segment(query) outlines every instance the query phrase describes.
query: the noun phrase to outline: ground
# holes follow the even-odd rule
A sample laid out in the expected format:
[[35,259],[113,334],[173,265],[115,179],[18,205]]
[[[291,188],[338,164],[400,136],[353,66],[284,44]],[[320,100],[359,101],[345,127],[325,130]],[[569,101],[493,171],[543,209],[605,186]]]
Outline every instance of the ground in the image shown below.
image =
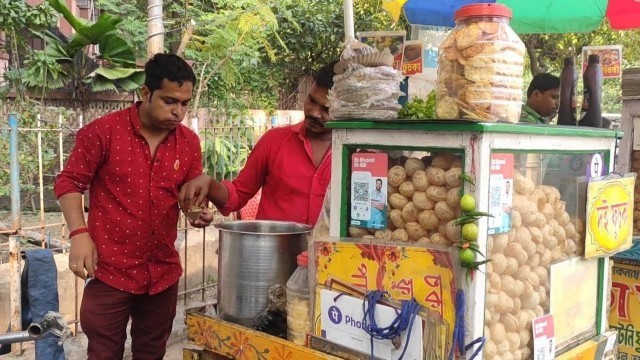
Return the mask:
[[[40,214],[38,213],[25,212],[21,214],[21,224],[22,228],[35,233],[36,235],[41,233],[41,230],[37,228],[28,229],[32,227],[40,226]],[[0,235],[0,264],[7,262],[9,258],[8,249],[8,239],[5,235]],[[44,214],[44,224],[58,224],[62,222],[62,213],[58,212],[48,212]],[[55,239],[60,239],[62,227],[59,224],[54,226],[46,227],[44,232],[45,236],[49,236]],[[10,225],[11,221],[11,213],[8,211],[0,211],[0,228],[4,225]],[[20,247],[23,249],[37,248],[39,246],[27,242],[23,240]]]
[[[165,360],[179,360],[183,358],[181,350],[185,347],[194,347],[186,341],[185,310],[191,308],[200,307],[211,302],[215,295],[215,288],[207,290],[204,297],[210,301],[200,302],[200,293],[191,295],[192,300],[188,300],[189,305],[185,306],[182,300],[179,300],[176,318],[175,317],[172,334],[167,343],[167,352],[165,356]],[[64,342],[66,359],[71,360],[77,360],[86,359],[86,352],[87,340],[84,334],[81,333],[76,336],[71,338]],[[8,355],[0,356],[0,360],[30,360],[34,359],[34,342],[23,343],[24,353],[20,356]],[[125,348],[125,355],[123,360],[131,360],[130,346],[130,342],[128,341]]]

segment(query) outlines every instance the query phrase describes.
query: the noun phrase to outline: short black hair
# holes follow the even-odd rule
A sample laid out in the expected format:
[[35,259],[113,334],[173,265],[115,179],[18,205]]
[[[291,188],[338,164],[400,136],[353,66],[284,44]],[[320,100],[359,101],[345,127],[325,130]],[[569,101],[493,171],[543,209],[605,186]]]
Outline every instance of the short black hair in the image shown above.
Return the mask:
[[323,66],[320,70],[318,70],[314,77],[314,81],[317,86],[328,89],[332,88],[334,84],[334,80],[333,79],[336,74],[334,68],[339,61],[335,60]]
[[379,182],[382,184],[383,183],[382,179],[376,179],[376,183]]
[[528,88],[527,93],[527,97],[530,97],[536,89],[542,93],[549,90],[560,88],[560,80],[557,76],[547,73],[541,73],[534,76]]
[[177,55],[171,54],[158,53],[148,60],[145,66],[145,81],[144,85],[149,89],[151,94],[156,90],[162,88],[162,79],[177,83],[181,86],[186,82],[191,82],[195,87],[196,77],[190,65],[183,59]]

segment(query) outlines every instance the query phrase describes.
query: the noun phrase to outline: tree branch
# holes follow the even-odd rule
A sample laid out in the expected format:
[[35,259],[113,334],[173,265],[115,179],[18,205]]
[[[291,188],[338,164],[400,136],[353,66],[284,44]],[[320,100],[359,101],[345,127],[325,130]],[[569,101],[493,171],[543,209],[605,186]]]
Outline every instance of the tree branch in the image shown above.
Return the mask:
[[240,36],[233,47],[229,51],[223,59],[214,66],[204,79],[203,78],[205,70],[211,59],[208,60],[203,66],[200,76],[200,82],[198,85],[198,90],[195,97],[193,110],[196,117],[197,115],[198,108],[204,85],[209,83],[210,80],[217,72],[224,63],[228,61],[233,54],[238,48],[242,42],[248,30],[245,30]]

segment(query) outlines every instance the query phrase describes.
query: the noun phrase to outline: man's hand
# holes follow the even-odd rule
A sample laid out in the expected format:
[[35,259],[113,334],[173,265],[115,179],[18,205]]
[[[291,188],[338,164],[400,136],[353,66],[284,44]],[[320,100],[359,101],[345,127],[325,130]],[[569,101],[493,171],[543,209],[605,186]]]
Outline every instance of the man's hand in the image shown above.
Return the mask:
[[185,212],[189,211],[193,206],[204,207],[210,183],[210,177],[203,174],[183,185],[180,191],[178,200],[181,209]]
[[189,223],[194,227],[199,228],[204,228],[210,225],[213,220],[213,213],[207,209],[205,208],[197,219],[193,220],[189,219]]
[[372,201],[372,207],[382,211],[383,210],[384,210],[385,205],[383,203],[376,201]]
[[71,246],[69,254],[69,267],[74,274],[84,280],[88,277],[90,278],[94,278],[94,272],[97,268],[98,256],[93,240],[88,233],[75,235],[71,240]]

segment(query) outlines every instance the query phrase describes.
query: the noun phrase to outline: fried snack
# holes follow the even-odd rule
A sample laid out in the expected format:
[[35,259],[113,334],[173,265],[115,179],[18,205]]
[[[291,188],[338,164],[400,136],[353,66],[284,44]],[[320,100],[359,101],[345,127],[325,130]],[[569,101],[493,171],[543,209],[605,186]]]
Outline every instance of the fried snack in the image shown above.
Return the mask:
[[524,57],[527,49],[507,23],[491,18],[480,19],[468,19],[458,25],[448,37],[441,43],[436,93],[438,101],[436,108],[436,117],[443,119],[465,119],[475,121],[501,121],[513,123],[519,121],[523,83]]

